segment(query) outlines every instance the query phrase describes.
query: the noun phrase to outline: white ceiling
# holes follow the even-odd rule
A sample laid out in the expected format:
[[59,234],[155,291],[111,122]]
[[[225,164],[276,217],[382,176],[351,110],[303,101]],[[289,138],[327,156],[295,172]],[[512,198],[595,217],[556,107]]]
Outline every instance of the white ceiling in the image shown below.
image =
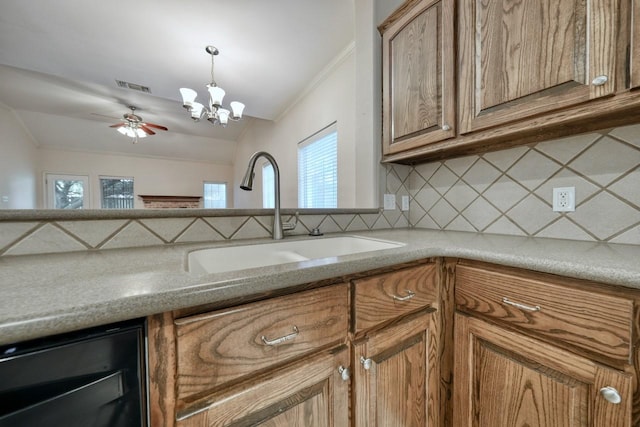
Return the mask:
[[[289,107],[319,72],[354,41],[354,0],[108,0],[1,0],[0,5],[0,102],[13,109],[39,146],[213,161],[228,164],[232,163],[236,140],[245,126],[255,119],[273,120]],[[193,123],[183,108],[178,88],[190,87],[198,91],[202,100],[207,94],[204,86],[210,81],[210,56],[203,49],[211,43],[221,51],[215,59],[215,80],[227,93],[225,104],[236,99],[246,104],[245,119],[224,129],[205,122]],[[135,145],[107,125],[118,122],[128,105],[135,105],[144,121],[161,124],[170,128],[167,133],[161,131]],[[148,94],[117,87],[115,79],[148,86],[152,93]]]

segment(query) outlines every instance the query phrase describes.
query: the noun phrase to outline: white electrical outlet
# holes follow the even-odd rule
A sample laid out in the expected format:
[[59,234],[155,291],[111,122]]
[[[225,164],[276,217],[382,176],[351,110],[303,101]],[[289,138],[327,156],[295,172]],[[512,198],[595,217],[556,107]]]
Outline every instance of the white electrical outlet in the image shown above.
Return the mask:
[[405,195],[403,195],[401,199],[401,210],[404,211],[409,211],[409,196]]
[[396,206],[396,198],[395,194],[384,194],[384,210],[395,210]]
[[553,188],[553,212],[571,212],[575,211],[575,187],[560,187],[558,188]]

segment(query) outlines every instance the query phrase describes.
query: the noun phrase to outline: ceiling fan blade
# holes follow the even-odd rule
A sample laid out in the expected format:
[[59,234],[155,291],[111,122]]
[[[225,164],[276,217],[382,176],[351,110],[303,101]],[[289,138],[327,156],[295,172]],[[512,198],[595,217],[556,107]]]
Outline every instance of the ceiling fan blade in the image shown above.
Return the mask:
[[158,129],[165,131],[169,130],[168,129],[167,127],[151,123],[144,123],[145,126]]
[[115,128],[120,127],[125,125],[125,123],[123,122],[119,123],[113,125],[111,125],[108,127]]
[[154,135],[155,133],[155,132],[148,128],[146,124],[140,124],[139,126],[143,131],[149,135]]

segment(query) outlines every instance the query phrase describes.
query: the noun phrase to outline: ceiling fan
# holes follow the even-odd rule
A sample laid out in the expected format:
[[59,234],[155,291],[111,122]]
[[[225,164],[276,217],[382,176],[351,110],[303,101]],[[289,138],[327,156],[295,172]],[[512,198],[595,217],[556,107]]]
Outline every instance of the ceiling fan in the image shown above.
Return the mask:
[[110,126],[112,128],[116,128],[116,130],[122,134],[130,137],[134,139],[133,142],[134,144],[138,142],[138,138],[143,138],[149,135],[154,135],[155,133],[151,128],[167,131],[167,127],[147,122],[143,122],[141,117],[135,114],[136,107],[132,106],[127,106],[132,111],[123,115],[124,121]]

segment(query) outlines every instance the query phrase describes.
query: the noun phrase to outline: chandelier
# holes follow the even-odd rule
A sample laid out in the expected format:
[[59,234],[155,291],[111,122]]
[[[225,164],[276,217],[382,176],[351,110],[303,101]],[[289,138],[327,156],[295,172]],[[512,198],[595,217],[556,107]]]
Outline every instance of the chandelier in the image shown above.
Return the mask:
[[209,93],[209,104],[207,106],[195,101],[197,94],[195,90],[188,88],[179,88],[183,99],[183,107],[189,111],[193,120],[197,122],[203,117],[213,124],[227,125],[229,119],[235,121],[240,120],[245,106],[243,103],[235,101],[230,103],[231,110],[222,107],[222,102],[226,92],[216,84],[214,77],[214,57],[219,54],[219,50],[213,46],[210,45],[204,50],[211,55],[211,82],[206,85]]

